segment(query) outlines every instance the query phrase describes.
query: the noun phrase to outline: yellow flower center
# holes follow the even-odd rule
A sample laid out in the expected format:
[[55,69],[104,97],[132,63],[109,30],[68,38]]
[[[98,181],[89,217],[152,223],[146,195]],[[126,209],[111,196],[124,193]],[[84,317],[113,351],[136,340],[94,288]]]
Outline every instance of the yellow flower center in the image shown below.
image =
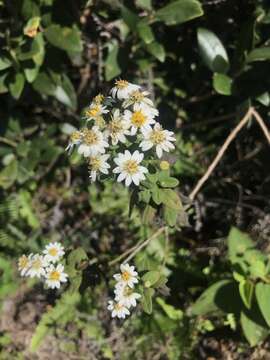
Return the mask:
[[92,117],[96,117],[99,113],[100,112],[100,108],[97,104],[97,106],[95,106],[86,110],[85,115],[86,113],[86,116]]
[[121,278],[125,281],[128,281],[129,280],[131,276],[129,272],[125,271],[124,271],[121,276],[123,277]]
[[42,267],[42,263],[41,260],[37,259],[33,261],[31,265],[33,269],[37,270],[41,268]]
[[108,128],[111,134],[113,135],[117,134],[123,130],[123,124],[121,120],[113,120],[108,124]]
[[170,166],[169,162],[165,161],[161,161],[160,164],[161,171],[162,170],[167,170],[171,167]]
[[71,134],[70,138],[71,142],[75,142],[81,139],[81,133],[79,131],[75,131]]
[[128,81],[124,80],[117,80],[115,83],[115,84],[118,89],[122,89],[126,88],[129,84]]
[[86,129],[84,129],[83,134],[83,140],[86,145],[93,145],[97,143],[98,141],[98,136],[96,132],[92,130]]
[[[123,168],[128,174],[132,175],[138,172],[138,163],[134,160],[127,160],[124,164]],[[127,273],[128,272],[124,272],[123,274]]]
[[50,249],[49,249],[48,253],[50,254],[48,255],[55,256],[59,253],[58,252],[57,248],[52,248]]
[[144,98],[144,96],[140,91],[136,90],[135,91],[131,93],[131,98],[133,102],[141,102]]
[[118,303],[117,302],[114,306],[115,310],[119,310],[124,307],[122,306],[124,305],[122,305]]
[[155,145],[156,143],[156,145],[161,143],[164,142],[165,138],[166,138],[164,133],[163,130],[153,130],[151,136],[150,135],[150,139]]
[[53,280],[58,281],[60,280],[60,272],[55,270],[53,272],[52,270],[49,276],[49,280]]
[[123,295],[127,297],[131,295],[133,292],[133,290],[127,286],[126,286],[123,292]]
[[20,257],[19,260],[19,267],[23,269],[24,268],[28,267],[29,263],[29,262],[28,258],[24,255]]
[[135,111],[132,115],[131,120],[132,124],[137,127],[140,127],[144,125],[147,119],[145,115],[139,110],[140,111]]
[[104,96],[101,94],[97,94],[99,95],[95,96],[93,102],[97,104],[98,105],[102,103],[104,99]]
[[101,161],[100,158],[96,157],[91,157],[89,160],[89,165],[91,169],[92,170],[97,171],[99,170],[101,165]]

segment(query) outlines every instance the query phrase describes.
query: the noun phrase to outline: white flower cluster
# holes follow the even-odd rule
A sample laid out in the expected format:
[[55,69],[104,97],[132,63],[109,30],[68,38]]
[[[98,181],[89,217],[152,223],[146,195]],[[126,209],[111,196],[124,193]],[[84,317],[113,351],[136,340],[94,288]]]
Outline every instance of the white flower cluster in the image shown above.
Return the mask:
[[132,84],[125,80],[117,80],[115,85],[111,90],[111,96],[105,97],[101,95],[96,96],[85,112],[85,118],[86,124],[84,128],[71,134],[71,138],[67,150],[72,150],[76,145],[78,149],[78,153],[83,155],[88,161],[91,181],[96,181],[98,175],[104,174],[109,176],[109,169],[112,169],[112,174],[117,174],[117,181],[120,182],[124,181],[126,186],[130,186],[133,183],[138,186],[140,182],[145,179],[145,175],[148,171],[147,167],[143,166],[143,162],[146,154],[147,161],[153,159],[153,153],[149,150],[154,149],[158,158],[162,157],[163,151],[168,152],[174,148],[173,142],[176,140],[173,132],[163,129],[161,125],[155,119],[159,114],[152,101],[148,96],[150,94],[146,91],[142,91],[139,85]]
[[128,264],[121,264],[120,269],[121,273],[115,274],[114,277],[117,282],[114,290],[115,296],[114,300],[109,300],[108,304],[108,308],[111,312],[112,317],[124,318],[129,315],[130,315],[130,311],[131,307],[136,307],[137,301],[141,296],[140,294],[134,291],[134,285],[138,283],[138,277],[137,279],[138,274],[135,270],[135,267]]
[[68,275],[64,271],[64,266],[61,264],[56,264],[62,257],[65,254],[63,246],[57,242],[49,243],[45,248],[42,255],[38,254],[23,255],[19,258],[18,263],[18,268],[20,272],[21,276],[24,276],[32,278],[36,277],[45,279],[45,283],[49,289],[60,288],[61,283],[66,282]]

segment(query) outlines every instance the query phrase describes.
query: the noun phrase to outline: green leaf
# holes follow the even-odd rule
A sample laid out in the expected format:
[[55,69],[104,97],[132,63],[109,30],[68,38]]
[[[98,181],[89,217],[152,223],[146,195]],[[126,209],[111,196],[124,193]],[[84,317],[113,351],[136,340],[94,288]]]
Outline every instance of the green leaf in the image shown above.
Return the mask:
[[246,307],[250,310],[251,306],[254,290],[254,284],[251,282],[247,280],[243,281],[242,280],[239,284],[239,292],[242,299]]
[[247,250],[253,247],[254,245],[249,235],[241,231],[234,227],[232,227],[228,236],[228,252],[229,258],[232,264],[237,263],[243,261],[243,256],[246,250]]
[[120,66],[118,62],[119,48],[118,42],[114,39],[112,42],[108,44],[108,53],[107,57],[105,61],[105,77],[108,82],[117,76],[122,73]]
[[127,7],[123,5],[121,7],[121,14],[124,21],[132,31],[136,31],[137,25],[137,24],[140,20],[139,16],[135,13],[132,11]]
[[3,73],[5,74],[1,74],[0,77],[0,94],[2,94],[8,92],[7,81],[8,73]]
[[145,224],[149,224],[153,221],[155,214],[156,210],[151,205],[147,205],[144,210],[143,212],[142,219],[142,223]]
[[266,107],[270,105],[270,96],[268,92],[265,92],[256,97],[256,100]]
[[24,218],[25,218],[29,225],[31,227],[34,229],[38,229],[40,226],[39,220],[35,214],[34,208],[33,207],[31,194],[26,190],[22,190],[19,192],[18,199],[18,203],[20,215]]
[[160,205],[162,203],[163,199],[162,189],[158,188],[159,187],[155,185],[151,188],[151,192],[152,198],[153,200],[156,205]]
[[179,185],[179,181],[175,178],[171,177],[166,177],[168,178],[165,178],[160,181],[160,185],[163,187],[168,188],[173,188]]
[[0,71],[3,70],[4,70],[12,66],[12,63],[10,59],[2,53],[0,55]]
[[163,197],[162,195],[162,200],[163,204],[172,209],[180,211],[181,210],[183,210],[183,206],[181,200],[179,196],[174,190],[170,189],[163,189],[162,191]]
[[16,100],[19,99],[24,88],[25,80],[25,79],[24,75],[20,73],[16,73],[9,81],[8,84],[9,90],[11,94]]
[[0,173],[0,187],[4,188],[2,189],[7,189],[13,185],[17,178],[18,168],[18,163],[15,159],[5,167]]
[[258,278],[260,278],[264,279],[264,278],[267,274],[267,269],[266,265],[263,261],[259,260],[255,262],[250,266],[250,272],[251,276]]
[[143,311],[147,313],[147,314],[151,314],[152,312],[152,298],[154,294],[154,289],[150,288],[149,288],[144,289],[144,290],[141,302],[143,307]]
[[233,80],[231,78],[224,74],[215,73],[213,77],[213,86],[217,93],[228,96],[231,95],[232,91],[232,84]]
[[141,8],[147,10],[152,10],[152,0],[134,0],[136,1],[136,5]]
[[148,25],[147,21],[143,20],[141,20],[137,25],[137,30],[140,37],[144,42],[145,44],[149,44],[155,40],[155,37],[153,33],[152,28]]
[[191,311],[193,315],[203,315],[214,312],[218,310],[228,313],[237,313],[241,307],[241,302],[238,293],[238,288],[235,282],[230,280],[220,280],[212,285],[202,293],[202,294],[192,306]]
[[147,190],[140,191],[138,195],[139,201],[148,204],[151,198],[151,191],[149,189],[145,189]]
[[77,106],[77,99],[75,90],[70,80],[66,75],[62,75],[56,83],[49,74],[43,72],[39,73],[37,77],[33,83],[33,88],[38,92],[45,95],[49,95],[54,96],[57,100],[61,102],[65,105],[75,110]]
[[164,62],[166,54],[165,55],[165,50],[162,44],[161,44],[156,41],[154,41],[149,44],[146,45],[146,47],[147,51],[161,62]]
[[229,61],[227,53],[223,45],[217,36],[212,32],[208,30],[203,28],[199,28],[197,34],[198,43],[199,47],[200,53],[204,62],[208,67],[208,68],[214,72],[222,73],[226,73],[229,68]]
[[63,74],[61,83],[55,87],[54,94],[53,94],[57,100],[74,110],[77,108],[77,98],[75,90],[70,80],[67,76],[68,75]]
[[178,320],[178,321],[183,319],[183,315],[184,315],[183,311],[179,309],[177,309],[171,305],[167,304],[162,298],[158,297],[156,300],[157,302],[161,307],[169,318],[173,320]]
[[166,223],[167,224],[172,227],[174,227],[176,225],[178,216],[178,210],[173,209],[165,205],[164,208],[164,219]]
[[161,274],[159,271],[149,271],[143,275],[142,280],[144,282],[144,286],[148,288],[153,286],[157,283],[160,278]]
[[45,28],[44,34],[48,41],[54,46],[63,50],[70,52],[81,52],[83,48],[82,45],[81,39],[81,35],[79,31],[76,26],[70,27],[62,27],[59,25],[53,24],[55,25],[50,25],[46,30]]
[[203,15],[203,11],[200,2],[196,0],[177,0],[179,1],[174,1],[170,3],[164,7],[158,10],[155,14],[155,18],[160,21],[163,21],[167,25],[174,25],[184,23],[195,18],[199,17]]
[[268,331],[265,327],[261,325],[259,321],[258,322],[259,317],[257,314],[250,312],[241,312],[240,322],[245,336],[251,346],[255,346],[266,338],[269,332]]
[[269,327],[270,327],[270,309],[269,305],[270,293],[270,284],[258,283],[255,289],[257,302],[260,310],[265,320]]
[[247,55],[247,59],[246,59],[248,63],[258,61],[265,61],[270,60],[270,47],[261,47],[263,48],[258,48],[254,49]]

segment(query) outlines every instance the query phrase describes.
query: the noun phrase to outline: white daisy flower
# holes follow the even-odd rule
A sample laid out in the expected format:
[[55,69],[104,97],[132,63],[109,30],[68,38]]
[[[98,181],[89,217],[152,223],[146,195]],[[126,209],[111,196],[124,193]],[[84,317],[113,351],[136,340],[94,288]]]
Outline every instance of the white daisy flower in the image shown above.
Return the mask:
[[97,155],[99,153],[104,153],[105,151],[105,147],[109,147],[109,144],[105,141],[102,133],[97,126],[92,127],[91,129],[85,128],[82,131],[82,141],[78,148],[78,152],[79,154],[83,154],[85,157]]
[[104,114],[106,114],[110,111],[106,109],[106,106],[102,106],[101,103],[93,102],[85,111],[85,116],[87,120],[87,121],[92,120],[98,120]]
[[126,286],[117,286],[115,290],[115,301],[116,301],[120,304],[128,308],[128,309],[133,306],[134,307],[138,306],[137,305],[136,299],[137,300],[141,298],[141,296],[139,293],[133,292],[133,291],[130,287]]
[[43,252],[44,256],[45,254],[45,259],[49,262],[55,263],[55,262],[59,261],[61,257],[65,254],[64,249],[64,247],[58,242],[53,242],[55,243],[50,243],[46,246],[44,251]]
[[111,311],[111,314],[112,318],[116,317],[125,319],[126,316],[131,314],[130,313],[129,310],[124,306],[119,303],[117,303],[111,300],[109,300],[107,309]]
[[98,155],[100,154],[93,156],[90,157],[88,162],[89,166],[90,175],[88,176],[90,177],[92,182],[95,182],[97,177],[97,175],[99,172],[104,174],[108,174],[109,173],[108,168],[109,170],[110,166],[107,162],[107,161],[110,156],[111,155],[104,154],[106,155]]
[[150,125],[155,123],[154,117],[155,115],[151,112],[150,107],[141,106],[137,105],[134,105],[133,113],[129,110],[125,110],[124,115],[124,119],[129,122],[131,127],[130,134],[131,135],[135,135],[137,132],[139,129],[142,133],[146,131],[151,129]]
[[45,275],[46,279],[45,283],[48,287],[49,288],[53,289],[56,288],[60,288],[61,283],[66,282],[67,282],[68,275],[64,272],[64,267],[62,264],[58,264],[55,268],[55,266],[51,264],[46,270],[46,274]]
[[163,151],[168,152],[176,147],[171,143],[175,141],[176,141],[174,134],[172,131],[164,130],[161,125],[162,124],[156,123],[153,129],[147,130],[143,133],[144,139],[139,145],[142,149],[142,151],[146,151],[153,147],[155,147],[158,158],[162,158]]
[[116,280],[117,281],[116,288],[126,286],[133,288],[134,286],[134,284],[138,283],[138,279],[137,278],[138,274],[135,270],[135,267],[128,264],[121,264],[120,267],[121,273],[115,274],[114,277]]
[[148,172],[147,168],[139,165],[143,159],[144,156],[145,155],[136,150],[132,155],[127,149],[124,154],[119,152],[118,156],[113,160],[117,165],[117,167],[113,169],[113,173],[119,173],[117,180],[119,182],[125,180],[125,186],[130,186],[132,182],[138,186],[141,181],[146,179],[144,174]]
[[68,145],[65,150],[68,151],[72,151],[74,146],[80,144],[82,137],[82,133],[79,131],[75,131],[73,132],[72,132],[70,136],[70,140]]
[[36,254],[31,257],[31,263],[26,273],[26,275],[30,277],[31,278],[36,277],[40,278],[41,276],[45,276],[46,273],[45,268],[47,267],[48,263],[44,256],[37,254]]
[[120,109],[116,109],[113,114],[111,120],[108,124],[106,129],[104,132],[104,134],[106,138],[110,137],[112,141],[112,145],[116,145],[119,143],[117,142],[125,143],[126,141],[126,135],[130,135],[128,130],[130,126],[130,123],[124,119],[119,110]]
[[114,98],[123,99],[127,99],[129,96],[131,92],[135,91],[140,89],[140,86],[127,82],[129,81],[123,80],[118,80],[115,82],[115,86],[112,88],[111,93]]
[[132,105],[136,105],[140,106],[145,105],[150,107],[154,107],[153,101],[149,98],[147,97],[151,94],[150,93],[146,91],[142,91],[136,90],[131,92],[128,99],[127,99],[123,102],[123,106],[124,108],[128,107]]
[[28,255],[30,256],[22,255],[18,260],[18,269],[20,273],[21,276],[25,276],[28,274],[26,274],[31,265],[31,259],[33,255],[33,254]]

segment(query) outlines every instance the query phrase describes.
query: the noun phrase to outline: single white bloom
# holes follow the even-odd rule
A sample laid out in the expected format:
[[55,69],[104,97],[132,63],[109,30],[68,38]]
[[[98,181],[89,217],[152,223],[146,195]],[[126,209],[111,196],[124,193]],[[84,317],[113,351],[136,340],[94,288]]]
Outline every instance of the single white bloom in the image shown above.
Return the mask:
[[132,154],[127,150],[125,150],[125,153],[119,153],[118,156],[113,161],[118,165],[113,171],[114,173],[119,174],[117,178],[118,183],[125,180],[125,186],[130,186],[132,182],[138,186],[141,181],[146,179],[144,174],[148,172],[147,168],[143,166],[140,166],[140,164],[143,159],[144,155],[137,150]]
[[106,138],[110,137],[112,142],[112,145],[116,145],[119,143],[117,142],[125,143],[126,141],[126,135],[130,135],[128,130],[130,126],[130,123],[124,119],[119,110],[120,109],[116,109],[113,114],[111,120],[108,124],[105,131],[104,130],[104,134]]
[[142,296],[138,293],[134,292],[133,291],[130,287],[126,286],[117,286],[115,289],[115,301],[116,301],[120,304],[128,308],[128,309],[133,306],[134,307],[136,307],[137,303],[136,300],[140,299],[141,297]]
[[32,277],[30,278],[36,277],[40,278],[41,276],[45,276],[46,273],[45,268],[47,267],[48,263],[44,256],[37,254],[36,254],[31,257],[31,263],[26,273],[27,276]]
[[33,255],[33,254],[28,255],[30,256],[22,255],[18,260],[18,269],[20,273],[21,276],[26,276],[27,274],[27,272],[31,265],[31,259]]
[[103,155],[97,154],[99,155],[91,156],[88,161],[90,174],[89,176],[92,182],[95,182],[97,177],[97,175],[99,172],[104,174],[108,174],[109,173],[108,168],[109,170],[110,166],[107,162],[107,161],[110,156],[110,155],[105,154]]
[[48,287],[49,288],[53,289],[56,288],[60,288],[61,283],[66,282],[67,282],[68,275],[64,272],[64,267],[62,264],[58,264],[55,268],[55,266],[51,264],[46,270],[46,276],[45,274],[46,279],[45,283]]
[[115,274],[114,277],[116,280],[117,281],[116,288],[119,287],[127,286],[131,288],[135,287],[134,286],[134,284],[138,283],[138,279],[137,278],[138,274],[135,270],[135,267],[128,264],[121,264],[120,267],[121,273]]
[[119,303],[117,303],[111,300],[109,300],[107,309],[111,311],[111,314],[112,318],[116,317],[125,319],[126,316],[130,315],[130,313],[128,309],[124,306]]
[[131,135],[135,135],[139,129],[143,134],[146,130],[150,131],[151,127],[150,125],[155,123],[154,117],[155,115],[151,112],[150,107],[135,105],[134,106],[133,112],[129,110],[125,110],[124,115],[124,119],[129,122],[131,127],[130,134]]
[[109,145],[105,140],[102,133],[97,126],[95,126],[90,129],[86,128],[85,127],[82,131],[82,142],[79,146],[78,148],[78,152],[79,154],[83,154],[85,157],[97,155],[99,153],[105,153],[105,147],[108,147]]
[[142,148],[142,151],[146,151],[152,148],[153,147],[155,147],[158,158],[162,158],[163,151],[168,152],[176,147],[171,143],[175,141],[176,141],[174,134],[172,131],[164,130],[160,124],[156,123],[153,129],[148,130],[143,133],[144,138],[142,142],[138,145]]
[[64,247],[58,242],[53,242],[55,243],[50,243],[46,246],[44,251],[43,252],[44,256],[45,254],[45,259],[49,262],[55,263],[55,262],[59,261],[61,257],[65,254],[64,249]]
[[81,141],[82,137],[82,133],[79,131],[75,131],[73,132],[72,132],[70,136],[70,140],[68,145],[65,150],[68,151],[72,151],[74,146],[77,145],[79,145]]
[[85,111],[85,116],[87,120],[87,121],[92,120],[99,120],[97,119],[103,116],[103,114],[106,114],[110,111],[106,109],[106,106],[102,106],[100,102],[93,102]]
[[122,99],[126,99],[129,97],[130,93],[136,90],[140,90],[140,86],[127,82],[129,81],[123,80],[118,80],[115,82],[115,86],[112,88],[111,93],[114,98]]
[[132,105],[136,105],[141,106],[145,105],[150,107],[154,107],[153,101],[150,99],[148,97],[150,93],[146,91],[142,91],[137,90],[133,91],[132,91],[129,96],[123,103],[123,107],[125,108]]

